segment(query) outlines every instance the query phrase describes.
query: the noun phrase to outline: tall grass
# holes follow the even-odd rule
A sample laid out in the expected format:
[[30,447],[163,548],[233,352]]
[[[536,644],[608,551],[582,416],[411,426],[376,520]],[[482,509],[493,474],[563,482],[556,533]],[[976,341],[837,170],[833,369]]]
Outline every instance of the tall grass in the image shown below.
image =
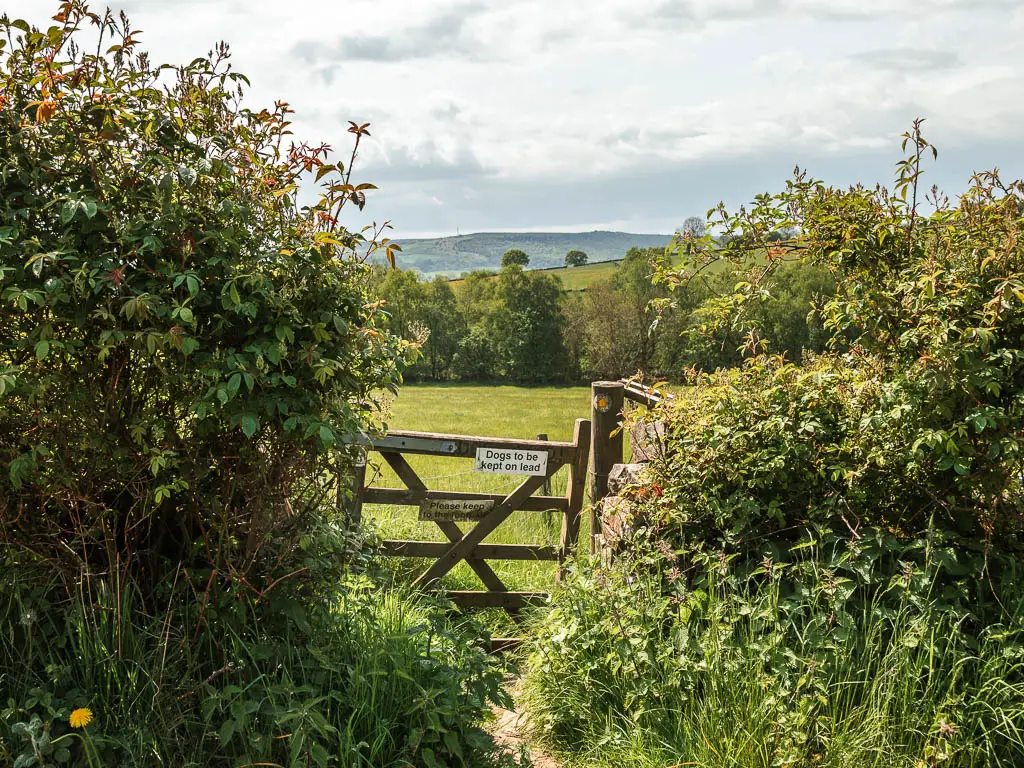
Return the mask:
[[661,768],[671,765],[748,768],[813,766],[875,768],[1018,766],[1024,764],[1024,626],[1021,611],[1023,593],[1013,573],[994,585],[1005,609],[985,615],[948,600],[947,586],[917,573],[865,588],[814,558],[803,561],[798,576],[766,578],[744,585],[714,578],[689,590],[667,590],[661,573],[592,570],[590,565],[575,572],[548,615],[540,619],[531,653],[526,687],[527,705],[542,738],[565,751],[574,765]]
[[103,765],[198,767],[251,765],[384,767],[388,766],[492,765],[493,743],[480,726],[492,700],[502,700],[500,672],[469,641],[444,623],[442,611],[405,590],[383,591],[370,579],[351,577],[327,603],[281,595],[276,604],[257,606],[230,589],[212,586],[206,604],[194,599],[193,587],[184,576],[168,590],[163,605],[146,604],[139,590],[129,580],[83,576],[80,595],[57,594],[39,581],[28,587],[25,568],[0,571],[0,765],[37,765],[25,761],[44,746],[16,724],[37,722],[46,739],[76,745],[69,755],[71,766],[87,765],[82,743],[71,741],[68,714],[78,707],[90,707],[96,718],[87,731]]

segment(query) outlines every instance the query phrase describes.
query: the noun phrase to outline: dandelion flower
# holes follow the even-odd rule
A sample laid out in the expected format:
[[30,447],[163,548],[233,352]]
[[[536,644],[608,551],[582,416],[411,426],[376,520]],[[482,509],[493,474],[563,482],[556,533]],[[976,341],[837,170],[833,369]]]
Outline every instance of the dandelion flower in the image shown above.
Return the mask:
[[88,708],[80,708],[73,711],[69,718],[69,723],[72,728],[86,728],[93,719],[93,712]]

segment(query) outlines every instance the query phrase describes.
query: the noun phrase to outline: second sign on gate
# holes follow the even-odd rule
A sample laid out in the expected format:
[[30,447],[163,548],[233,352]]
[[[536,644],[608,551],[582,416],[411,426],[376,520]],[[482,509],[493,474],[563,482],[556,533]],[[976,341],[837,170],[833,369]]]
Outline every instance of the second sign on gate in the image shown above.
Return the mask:
[[548,451],[489,448],[477,448],[475,470],[481,473],[527,475],[536,475],[543,476],[547,474]]
[[483,519],[494,508],[495,502],[490,499],[474,499],[470,500],[448,499],[426,499],[420,502],[419,521],[477,521]]

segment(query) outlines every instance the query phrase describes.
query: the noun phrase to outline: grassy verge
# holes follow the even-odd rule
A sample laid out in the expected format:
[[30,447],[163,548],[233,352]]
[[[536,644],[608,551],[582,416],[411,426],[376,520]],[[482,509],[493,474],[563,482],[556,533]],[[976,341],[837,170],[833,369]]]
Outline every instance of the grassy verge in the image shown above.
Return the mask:
[[[492,702],[502,702],[501,673],[467,638],[451,629],[438,607],[406,590],[388,590],[366,577],[349,577],[325,600],[287,594],[286,584],[258,602],[233,585],[221,586],[211,575],[201,582],[211,586],[206,604],[194,603],[195,586],[184,574],[157,605],[148,605],[131,582],[96,574],[83,583],[87,598],[17,582],[13,568],[0,577],[0,765],[26,768],[62,764],[74,767],[174,765],[186,768],[256,766],[351,766],[355,768],[425,768],[508,764],[494,756],[491,738],[479,727]],[[88,708],[93,722],[77,730],[69,713]]]
[[1018,564],[1002,563],[986,585],[950,575],[936,560],[915,564],[908,550],[889,569],[884,557],[834,555],[805,543],[792,556],[737,575],[735,561],[710,559],[688,576],[648,568],[661,553],[651,553],[647,562],[600,571],[588,566],[574,573],[534,632],[526,679],[527,708],[543,739],[562,751],[571,766],[594,768],[660,768],[681,765],[717,768],[981,768],[1024,765],[1024,637]]

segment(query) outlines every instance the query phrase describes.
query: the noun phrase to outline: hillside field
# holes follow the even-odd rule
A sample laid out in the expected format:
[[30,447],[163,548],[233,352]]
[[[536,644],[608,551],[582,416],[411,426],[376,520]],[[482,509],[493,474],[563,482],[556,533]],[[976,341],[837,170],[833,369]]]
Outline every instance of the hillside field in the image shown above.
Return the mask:
[[546,274],[558,277],[562,283],[564,290],[568,292],[582,291],[587,289],[593,284],[609,280],[623,261],[620,259],[591,263],[577,267],[562,267],[553,269],[543,270]]
[[530,267],[540,269],[562,267],[567,250],[579,249],[587,253],[591,262],[600,262],[621,259],[630,248],[666,247],[671,239],[670,234],[639,234],[620,232],[594,231],[577,233],[540,232],[502,232],[478,233],[437,238],[397,239],[403,250],[399,257],[399,264],[404,269],[415,269],[426,277],[445,275],[453,277],[468,271],[499,268],[502,254],[515,247],[524,251],[531,257]]
[[[587,291],[593,284],[609,281],[624,260],[620,258],[604,261],[594,262],[578,267],[563,267],[535,269],[528,269],[556,277],[561,281],[563,288],[566,292]],[[723,261],[703,271],[705,275],[715,274],[728,268],[728,264]],[[449,282],[454,287],[462,283],[462,279],[454,279]],[[671,264],[680,264],[679,255],[673,255]]]
[[[531,271],[540,271],[559,278],[566,292],[585,291],[593,284],[609,280],[621,263],[621,259],[592,263],[578,267],[563,267]],[[455,279],[450,282],[453,287],[460,284],[463,280]]]

